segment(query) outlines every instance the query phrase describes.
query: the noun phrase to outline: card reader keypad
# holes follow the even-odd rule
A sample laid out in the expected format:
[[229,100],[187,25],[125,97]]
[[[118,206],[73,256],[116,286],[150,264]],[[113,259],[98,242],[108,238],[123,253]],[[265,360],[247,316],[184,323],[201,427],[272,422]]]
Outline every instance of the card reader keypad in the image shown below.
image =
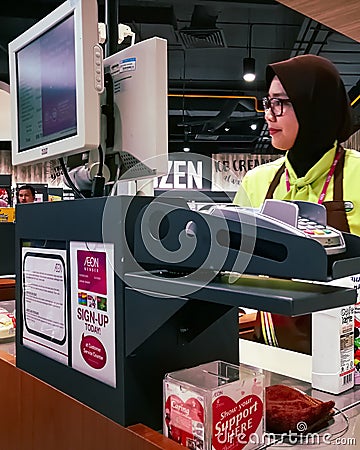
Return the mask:
[[336,246],[340,245],[341,239],[340,232],[332,228],[325,226],[314,221],[310,219],[299,216],[298,220],[298,224],[297,228],[305,233],[310,237],[313,238],[319,242],[325,247],[329,247]]

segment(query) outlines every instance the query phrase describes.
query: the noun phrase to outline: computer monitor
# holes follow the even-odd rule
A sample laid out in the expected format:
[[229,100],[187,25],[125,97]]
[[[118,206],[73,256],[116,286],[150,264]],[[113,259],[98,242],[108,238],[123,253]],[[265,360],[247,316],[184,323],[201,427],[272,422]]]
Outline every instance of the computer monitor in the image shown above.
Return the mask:
[[[104,70],[107,78],[110,74],[113,85],[114,97],[114,143],[112,147],[106,149],[108,156],[116,152],[120,154],[121,180],[135,180],[163,175],[167,173],[168,167],[168,106],[167,102],[168,88],[167,53],[167,41],[161,38],[155,37],[135,44],[104,59]],[[107,127],[103,123],[102,132],[106,131]]]
[[98,9],[97,0],[67,0],[51,13],[22,34],[9,44],[9,55],[12,137],[12,161],[14,165],[32,163],[42,160],[56,158],[98,148],[100,141],[100,94],[103,90],[103,79],[102,50],[98,43]]

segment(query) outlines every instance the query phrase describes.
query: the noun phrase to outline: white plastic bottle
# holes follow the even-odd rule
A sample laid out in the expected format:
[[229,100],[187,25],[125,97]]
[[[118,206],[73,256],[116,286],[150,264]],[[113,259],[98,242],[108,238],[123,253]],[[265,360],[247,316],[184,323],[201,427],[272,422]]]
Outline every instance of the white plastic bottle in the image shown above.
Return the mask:
[[354,386],[354,319],[355,305],[346,306],[318,312],[312,314],[312,387],[333,394],[338,394],[347,390]]

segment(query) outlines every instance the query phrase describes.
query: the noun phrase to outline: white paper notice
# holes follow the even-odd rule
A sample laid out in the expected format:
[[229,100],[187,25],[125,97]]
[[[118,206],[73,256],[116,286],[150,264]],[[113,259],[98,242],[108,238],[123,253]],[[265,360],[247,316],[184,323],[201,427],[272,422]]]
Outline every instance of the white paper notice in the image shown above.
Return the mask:
[[72,347],[72,367],[77,370],[116,388],[115,321],[114,278],[114,244],[75,242],[70,242],[71,301]]
[[23,271],[22,286],[22,309],[23,313],[22,336],[24,345],[64,364],[68,364],[68,348],[67,319],[68,315],[66,299],[66,250],[31,248],[22,248],[22,267]]

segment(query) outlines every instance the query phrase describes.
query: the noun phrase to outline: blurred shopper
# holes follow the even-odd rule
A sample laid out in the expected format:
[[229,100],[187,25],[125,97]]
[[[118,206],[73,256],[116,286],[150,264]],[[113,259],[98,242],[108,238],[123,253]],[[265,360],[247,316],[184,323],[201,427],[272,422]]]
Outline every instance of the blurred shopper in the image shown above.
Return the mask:
[[19,186],[18,192],[18,196],[17,194],[19,204],[20,203],[31,203],[35,202],[35,189],[30,185],[24,185],[20,187]]

